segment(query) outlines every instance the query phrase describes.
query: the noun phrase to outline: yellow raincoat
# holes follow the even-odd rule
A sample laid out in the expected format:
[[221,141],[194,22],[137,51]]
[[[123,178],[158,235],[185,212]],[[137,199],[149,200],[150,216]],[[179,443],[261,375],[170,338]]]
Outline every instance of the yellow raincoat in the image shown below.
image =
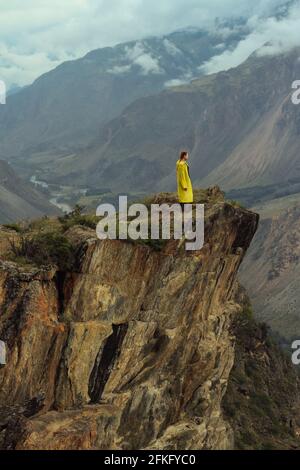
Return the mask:
[[189,174],[189,167],[186,161],[182,160],[178,160],[176,166],[177,181],[178,193],[179,203],[193,203],[193,190],[191,180]]

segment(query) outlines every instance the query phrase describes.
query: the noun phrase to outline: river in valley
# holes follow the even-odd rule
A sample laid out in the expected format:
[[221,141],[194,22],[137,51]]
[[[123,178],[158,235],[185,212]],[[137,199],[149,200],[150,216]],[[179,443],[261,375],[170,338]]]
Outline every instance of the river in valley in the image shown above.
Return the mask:
[[36,186],[46,189],[50,192],[51,196],[49,200],[50,203],[57,207],[65,213],[69,213],[72,211],[72,207],[67,203],[62,202],[58,202],[62,195],[63,197],[63,192],[57,191],[51,191],[51,190],[48,183],[37,179],[36,175],[32,175],[30,179],[30,182]]

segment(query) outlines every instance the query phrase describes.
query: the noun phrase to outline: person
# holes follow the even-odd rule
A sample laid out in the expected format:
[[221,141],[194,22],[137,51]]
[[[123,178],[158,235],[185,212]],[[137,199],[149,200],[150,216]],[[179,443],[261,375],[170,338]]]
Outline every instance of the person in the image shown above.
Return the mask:
[[193,189],[191,180],[190,176],[189,167],[188,163],[189,155],[187,151],[182,151],[176,165],[177,182],[178,198],[181,205],[182,209],[184,208],[184,204],[193,204]]

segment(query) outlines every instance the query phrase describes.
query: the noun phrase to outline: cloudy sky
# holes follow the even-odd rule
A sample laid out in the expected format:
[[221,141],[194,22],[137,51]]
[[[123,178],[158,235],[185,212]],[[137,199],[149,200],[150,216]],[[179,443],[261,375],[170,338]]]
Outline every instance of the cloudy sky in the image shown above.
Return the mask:
[[[272,43],[266,52],[273,52],[278,49],[291,47],[299,42],[300,18],[300,0],[234,0],[18,0],[10,0],[0,2],[0,80],[4,80],[9,88],[12,84],[23,85],[30,83],[41,74],[53,68],[63,61],[80,57],[92,49],[111,45],[133,39],[139,39],[152,35],[162,35],[178,29],[191,26],[208,29],[213,28],[216,18],[231,18],[235,16],[243,16],[247,18],[250,31],[249,36],[239,44],[236,50],[214,58],[205,68],[210,72],[236,65],[246,58],[250,53],[267,42]],[[291,2],[288,14],[281,20],[272,16],[275,10]]]

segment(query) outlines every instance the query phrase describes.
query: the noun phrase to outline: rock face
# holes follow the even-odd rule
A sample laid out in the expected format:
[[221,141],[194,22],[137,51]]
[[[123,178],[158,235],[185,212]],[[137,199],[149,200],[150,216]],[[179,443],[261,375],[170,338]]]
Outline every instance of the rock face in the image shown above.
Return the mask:
[[235,340],[231,330],[232,321],[242,308],[235,300],[238,287],[236,273],[257,227],[258,217],[253,213],[233,206],[223,201],[209,206],[206,213],[205,247],[199,252],[186,252],[181,242],[171,240],[159,251],[144,245],[120,241],[99,241],[92,236],[83,243],[78,253],[78,267],[70,274],[49,269],[25,270],[12,263],[2,262],[0,274],[0,338],[6,342],[8,351],[7,365],[0,370],[0,412],[1,446],[6,449],[226,449],[234,447],[232,427],[223,419],[221,403],[227,387],[228,378],[234,362]]
[[293,339],[298,338],[300,329],[300,298],[299,287],[300,265],[300,198],[297,194],[294,200],[290,197],[268,202],[257,208],[261,216],[260,227],[254,239],[240,272],[242,282],[250,296],[258,318],[266,323],[281,337],[281,341],[290,347]]
[[[230,375],[226,393],[222,403],[225,416],[233,428],[235,440],[235,449],[242,450],[251,450],[300,449],[300,377],[296,368],[291,367],[291,359],[272,339],[264,323],[259,325],[254,321],[247,295],[244,301],[240,298],[240,302],[245,304],[242,315],[237,316],[233,328],[236,337],[234,365]],[[245,296],[241,288],[240,297]]]

